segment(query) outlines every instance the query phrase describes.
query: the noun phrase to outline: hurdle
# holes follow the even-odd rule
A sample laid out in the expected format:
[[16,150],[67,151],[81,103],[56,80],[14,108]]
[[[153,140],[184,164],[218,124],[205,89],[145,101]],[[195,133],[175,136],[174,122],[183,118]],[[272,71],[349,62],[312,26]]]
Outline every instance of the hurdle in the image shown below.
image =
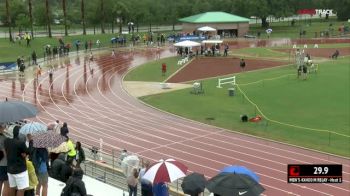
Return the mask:
[[222,88],[221,85],[223,84],[227,84],[231,83],[233,85],[237,84],[235,82],[235,76],[233,76],[231,77],[218,79],[218,83],[217,88]]

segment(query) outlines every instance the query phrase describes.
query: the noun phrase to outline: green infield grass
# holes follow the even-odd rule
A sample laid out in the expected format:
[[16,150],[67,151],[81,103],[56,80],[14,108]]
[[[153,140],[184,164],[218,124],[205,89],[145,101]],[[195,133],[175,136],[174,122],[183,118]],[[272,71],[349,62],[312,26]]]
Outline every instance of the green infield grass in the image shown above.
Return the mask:
[[[129,72],[124,79],[124,80],[129,81],[144,81],[161,82],[165,80],[172,74],[180,68],[183,66],[177,64],[177,63],[180,58],[178,57],[170,57],[168,58],[162,59],[150,62],[136,68]],[[167,71],[165,75],[163,76],[161,71],[161,67],[162,63],[166,63],[167,67]]]
[[[235,88],[235,96],[228,96],[228,89],[231,85],[225,85],[222,89],[217,88],[217,79],[204,80],[203,85],[205,93],[200,95],[191,94],[189,89],[180,90],[168,93],[142,97],[141,100],[151,105],[171,113],[201,122],[252,135],[335,154],[350,157],[350,139],[349,80],[349,56],[320,64],[318,73],[311,73],[306,80],[298,79],[296,75],[296,69],[292,66],[287,66],[243,73],[235,76],[238,84]],[[257,123],[250,122],[244,123],[240,121],[240,117],[243,113],[251,117],[261,115],[263,120]]]
[[265,57],[274,58],[286,58],[290,55],[288,53],[272,50],[268,48],[241,48],[243,49],[234,50],[230,53],[236,55],[248,56],[256,58],[267,58]]

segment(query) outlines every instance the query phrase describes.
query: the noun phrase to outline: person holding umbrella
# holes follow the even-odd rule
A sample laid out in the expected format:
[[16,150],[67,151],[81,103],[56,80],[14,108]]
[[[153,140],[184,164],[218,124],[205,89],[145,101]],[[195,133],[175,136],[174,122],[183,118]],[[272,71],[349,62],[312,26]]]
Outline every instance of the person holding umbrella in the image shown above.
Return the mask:
[[203,174],[195,173],[191,173],[193,174],[188,175],[184,178],[182,183],[181,185],[183,192],[192,196],[197,196],[204,191],[207,181]]
[[[148,171],[150,164],[150,163],[151,162],[147,161],[143,164],[143,168],[140,171],[139,177],[140,175],[141,191],[141,195],[144,196],[153,196],[152,187],[152,183],[149,181],[143,178],[144,175],[147,169]],[[143,159],[142,162],[143,163]]]
[[9,185],[7,171],[7,159],[5,153],[4,142],[6,139],[6,138],[3,134],[6,127],[5,124],[1,124],[0,122],[0,195],[7,195],[9,190]]
[[7,169],[9,181],[10,190],[8,195],[15,195],[16,190],[17,188],[17,196],[23,196],[24,194],[25,188],[26,190],[29,186],[29,178],[26,165],[26,153],[27,149],[25,143],[18,138],[20,127],[16,125],[13,129],[13,139],[7,138],[4,143],[5,150],[7,157],[8,165]]

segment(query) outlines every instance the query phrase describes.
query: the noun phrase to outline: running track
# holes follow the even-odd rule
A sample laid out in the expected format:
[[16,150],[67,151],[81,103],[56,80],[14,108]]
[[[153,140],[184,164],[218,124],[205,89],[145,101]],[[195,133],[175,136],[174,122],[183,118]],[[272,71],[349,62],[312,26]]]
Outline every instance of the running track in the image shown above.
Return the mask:
[[[49,81],[47,73],[43,75],[39,81],[20,79],[15,75],[0,75],[0,98],[22,99],[34,103],[42,112],[34,119],[46,123],[52,122],[56,119],[67,122],[70,128],[70,134],[75,140],[79,140],[89,146],[98,146],[100,138],[103,138],[104,152],[111,153],[112,149],[119,150],[125,147],[129,151],[151,160],[158,160],[162,158],[173,158],[182,162],[188,166],[190,170],[203,173],[208,177],[216,175],[219,170],[228,165],[234,164],[243,165],[257,172],[265,189],[264,195],[278,196],[283,195],[332,195],[343,196],[350,195],[350,160],[264,140],[239,134],[228,132],[222,129],[195,122],[164,113],[155,109],[148,107],[126,93],[122,86],[122,78],[128,69],[156,58],[154,51],[148,50],[118,53],[116,59],[108,55],[100,56],[90,65],[94,70],[92,75],[89,70],[89,64],[82,53],[77,57],[59,63],[60,68],[55,71],[53,81]],[[305,163],[330,164],[335,163],[343,165],[343,184],[286,184],[286,166],[291,163]],[[161,54],[161,58],[175,54],[169,50],[164,50]]]

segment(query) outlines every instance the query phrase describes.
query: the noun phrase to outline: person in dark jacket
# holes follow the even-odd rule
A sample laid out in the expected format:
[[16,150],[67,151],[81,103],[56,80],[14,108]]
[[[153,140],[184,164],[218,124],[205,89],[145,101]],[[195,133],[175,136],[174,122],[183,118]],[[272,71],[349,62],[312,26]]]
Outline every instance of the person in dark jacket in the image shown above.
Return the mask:
[[61,181],[66,183],[70,176],[72,175],[73,171],[73,160],[72,158],[68,158],[64,165],[62,167],[60,175],[60,179]]
[[10,188],[8,195],[14,195],[17,190],[17,196],[23,196],[25,191],[29,186],[29,178],[27,170],[25,157],[27,156],[27,149],[25,143],[18,138],[20,126],[15,126],[13,129],[13,139],[8,138],[4,140],[4,145],[5,151],[7,158],[7,170],[8,178],[13,180],[9,180],[9,184]]
[[60,178],[60,174],[62,169],[65,164],[65,155],[64,153],[60,153],[58,156],[58,158],[54,160],[51,166],[50,175],[53,178],[58,180],[62,180]]
[[80,164],[84,161],[85,161],[85,153],[82,147],[80,142],[78,142],[80,141],[76,142],[76,146],[75,148],[77,153],[76,162],[77,162],[76,165],[77,168],[80,168]]
[[60,134],[63,136],[67,137],[68,132],[69,134],[68,126],[66,122],[64,122],[63,125],[60,130]]
[[78,168],[74,170],[73,174],[68,180],[64,189],[67,189],[64,191],[67,191],[71,194],[69,195],[74,195],[87,196],[87,193],[84,182],[82,181],[83,175],[83,170],[79,168]]

